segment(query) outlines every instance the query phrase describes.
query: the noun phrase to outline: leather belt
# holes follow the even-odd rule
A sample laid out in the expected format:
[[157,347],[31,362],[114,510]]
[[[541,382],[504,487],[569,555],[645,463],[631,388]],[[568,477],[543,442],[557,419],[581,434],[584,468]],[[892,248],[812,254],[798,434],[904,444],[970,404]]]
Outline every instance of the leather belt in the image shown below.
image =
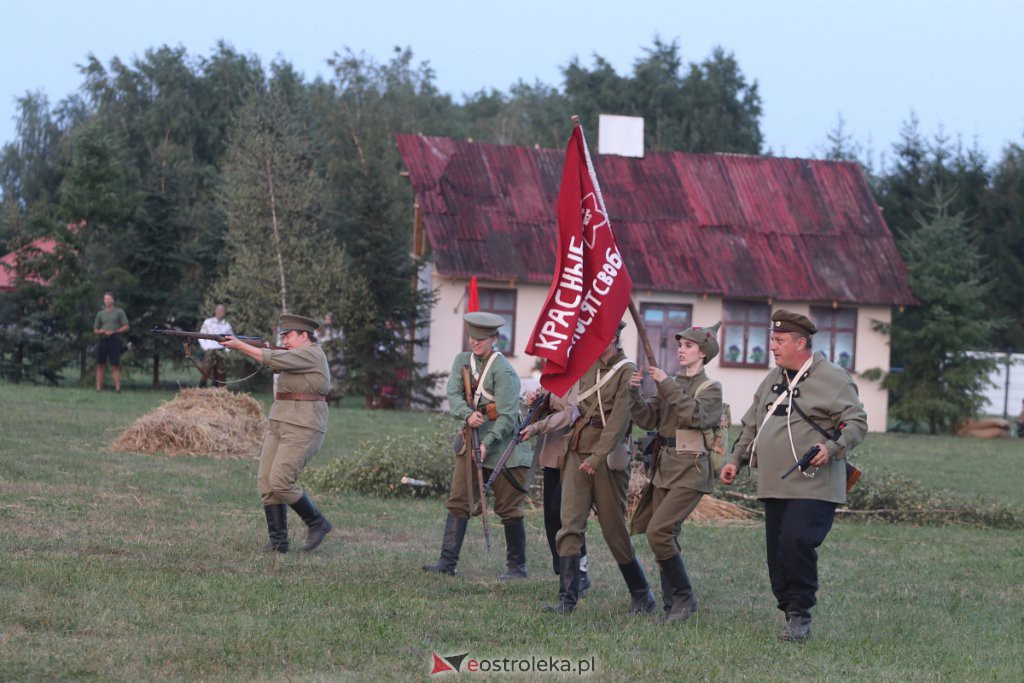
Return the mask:
[[676,436],[666,437],[660,437],[663,446],[674,448],[676,447]]
[[589,427],[593,427],[599,429],[603,429],[605,425],[604,424],[601,417],[599,416],[590,418],[587,423]]
[[313,401],[327,401],[327,395],[308,393],[279,392],[275,394],[275,400]]

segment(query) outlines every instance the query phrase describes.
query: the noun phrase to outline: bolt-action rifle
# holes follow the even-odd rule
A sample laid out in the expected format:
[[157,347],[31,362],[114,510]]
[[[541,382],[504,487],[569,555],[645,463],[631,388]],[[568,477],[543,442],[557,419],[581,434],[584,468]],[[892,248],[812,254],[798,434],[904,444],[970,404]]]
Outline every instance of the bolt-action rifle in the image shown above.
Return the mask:
[[[465,442],[471,446],[471,452],[466,454],[467,464],[467,481],[469,500],[472,501],[475,493],[478,493],[481,507],[482,523],[487,551],[491,548],[490,536],[487,512],[486,493],[484,486],[482,469],[483,465],[480,448],[480,437],[477,429],[470,427],[467,422],[466,427]],[[469,365],[464,365],[462,369],[462,377],[467,404],[473,412],[478,410],[474,403],[474,394]],[[477,491],[474,492],[474,478],[477,485]]]
[[[192,354],[191,343],[197,340],[210,340],[218,342],[222,342],[229,336],[242,341],[252,346],[277,350],[281,350],[286,347],[271,346],[259,336],[230,335],[209,333],[193,332],[171,329],[163,329],[154,327],[149,330],[150,333],[165,335],[182,339],[184,355],[196,368],[205,380],[209,379],[208,375],[196,361]],[[259,367],[255,372],[247,377],[229,382],[213,381],[225,384],[244,381],[250,378],[259,372]]]
[[484,492],[488,491],[498,477],[503,471],[516,448],[523,440],[520,433],[524,427],[531,425],[549,405],[550,394],[544,393],[543,397],[538,397],[524,421],[518,422],[513,432],[513,437],[499,459],[490,476],[484,486]]

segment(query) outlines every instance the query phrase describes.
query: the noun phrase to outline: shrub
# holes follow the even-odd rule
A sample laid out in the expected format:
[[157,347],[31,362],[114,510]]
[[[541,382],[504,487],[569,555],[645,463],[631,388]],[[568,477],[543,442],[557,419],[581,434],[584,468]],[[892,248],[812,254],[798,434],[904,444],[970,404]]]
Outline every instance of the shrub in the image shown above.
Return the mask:
[[886,473],[872,473],[861,478],[857,485],[848,493],[847,509],[864,513],[856,515],[888,521],[935,525],[958,523],[981,527],[1004,528],[1024,528],[1024,513],[1010,505],[981,498],[960,495],[952,492],[932,490],[917,482],[898,475]]
[[[1010,505],[981,498],[961,495],[953,492],[932,490],[917,482],[898,475],[873,470],[864,474],[848,494],[846,508],[840,508],[840,514],[848,510],[846,517],[923,525],[942,525],[958,523],[972,526],[1011,529],[1024,528],[1024,511]],[[738,503],[751,507],[761,508],[761,502],[751,498],[756,492],[756,476],[741,476],[732,490],[744,496]]]
[[[457,424],[448,417],[439,415],[429,421],[426,426],[401,435],[389,435],[360,444],[355,455],[334,460],[320,467],[312,468],[304,475],[304,481],[315,491],[355,492],[383,497],[428,497],[445,495],[448,491],[453,463],[452,440],[457,430]],[[414,486],[401,483],[404,476],[428,482],[425,486]]]

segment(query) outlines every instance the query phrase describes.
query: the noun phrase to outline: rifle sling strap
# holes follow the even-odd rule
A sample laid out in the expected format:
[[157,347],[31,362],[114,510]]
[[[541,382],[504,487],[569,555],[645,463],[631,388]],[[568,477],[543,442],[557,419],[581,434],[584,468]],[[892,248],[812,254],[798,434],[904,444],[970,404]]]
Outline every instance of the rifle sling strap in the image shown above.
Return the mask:
[[841,433],[841,429],[837,427],[834,433],[830,434],[810,418],[799,406],[794,399],[791,403],[792,409],[807,423],[824,437],[826,441],[837,441]]

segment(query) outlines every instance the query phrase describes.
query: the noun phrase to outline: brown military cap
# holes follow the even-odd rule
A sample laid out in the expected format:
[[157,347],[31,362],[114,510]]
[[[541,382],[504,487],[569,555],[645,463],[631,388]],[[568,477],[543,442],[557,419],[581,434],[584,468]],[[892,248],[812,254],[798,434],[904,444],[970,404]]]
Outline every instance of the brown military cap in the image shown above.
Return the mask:
[[706,328],[694,326],[674,335],[676,340],[686,339],[695,342],[705,354],[705,362],[710,362],[719,352],[719,346],[717,334],[722,322],[718,321],[713,325]]
[[281,314],[279,322],[279,329],[282,331],[304,331],[312,334],[321,326],[315,319],[303,316],[292,314]]
[[505,322],[503,317],[493,313],[476,311],[464,314],[463,318],[467,325],[467,332],[472,339],[481,340],[496,335]]
[[783,309],[778,309],[771,315],[771,331],[776,332],[796,332],[805,335],[814,335],[818,330],[815,324],[806,316]]

